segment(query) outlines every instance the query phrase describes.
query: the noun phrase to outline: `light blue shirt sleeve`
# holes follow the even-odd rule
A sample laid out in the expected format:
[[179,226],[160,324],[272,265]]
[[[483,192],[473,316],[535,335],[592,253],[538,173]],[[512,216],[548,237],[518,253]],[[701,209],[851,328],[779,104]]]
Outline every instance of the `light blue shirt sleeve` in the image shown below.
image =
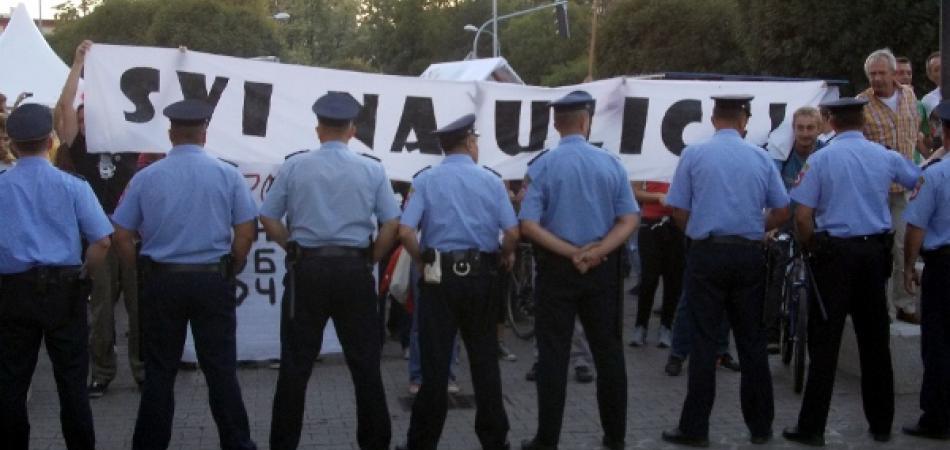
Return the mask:
[[503,230],[506,230],[514,227],[518,225],[518,221],[506,189],[503,182],[499,180],[495,185],[498,208],[499,227]]
[[809,208],[816,208],[818,204],[820,195],[820,175],[821,165],[816,163],[817,155],[813,155],[807,166],[799,175],[800,181],[790,192],[790,198],[799,204]]
[[774,164],[769,164],[769,175],[767,197],[767,208],[783,208],[789,205],[789,198],[780,174],[778,170]]
[[141,174],[133,177],[127,186],[122,198],[113,214],[112,219],[115,224],[127,230],[138,230],[142,223],[143,219],[143,215],[141,205],[141,191],[139,187],[141,184]]
[[618,217],[631,214],[637,214],[641,211],[633,195],[632,189],[626,171],[619,162],[615,164],[618,185],[614,200],[614,207],[615,213]]
[[906,209],[903,216],[906,222],[918,227],[926,229],[930,223],[936,208],[936,184],[932,178],[927,176],[925,171],[920,185]]
[[532,221],[540,223],[543,214],[544,198],[544,190],[540,180],[533,178],[528,186],[526,194],[522,202],[519,217],[522,220]]
[[918,179],[921,175],[921,169],[910,160],[905,158],[896,152],[888,152],[892,159],[892,165],[894,169],[895,176],[894,180],[908,189],[913,189],[916,185]]
[[81,232],[88,242],[92,243],[100,240],[112,234],[114,230],[113,226],[109,219],[106,215],[95,195],[88,183],[83,182],[79,184],[78,194],[75,205],[76,214]]
[[251,192],[240,172],[234,169],[232,179],[232,225],[236,225],[245,223],[255,219],[258,215],[258,211]]
[[287,210],[287,185],[289,176],[288,169],[289,165],[286,161],[279,171],[274,181],[266,194],[260,209],[260,215],[269,218],[278,220],[282,219]]
[[400,224],[408,226],[418,230],[424,211],[424,184],[421,179],[417,179],[413,184],[409,199],[400,220]]
[[399,218],[400,214],[399,206],[397,205],[392,187],[384,173],[381,173],[380,180],[376,191],[375,214],[379,222],[384,223]]
[[672,207],[688,211],[691,209],[692,195],[691,176],[690,172],[691,158],[691,153],[689,148],[684,150],[675,170],[666,199],[668,205]]

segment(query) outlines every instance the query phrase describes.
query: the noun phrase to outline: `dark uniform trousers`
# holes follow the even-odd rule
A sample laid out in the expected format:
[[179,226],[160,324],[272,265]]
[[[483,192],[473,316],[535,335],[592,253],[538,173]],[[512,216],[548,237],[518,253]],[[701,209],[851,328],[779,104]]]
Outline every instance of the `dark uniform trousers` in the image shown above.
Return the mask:
[[921,281],[922,294],[921,301],[921,341],[924,372],[920,400],[920,405],[923,412],[919,425],[927,430],[950,431],[950,251],[945,250],[942,255],[924,255],[925,265]]
[[0,443],[0,447],[12,450],[28,450],[30,429],[26,403],[27,393],[37,362],[41,341],[45,341],[46,349],[51,361],[60,403],[60,417],[66,449],[95,449],[95,437],[86,384],[88,373],[88,333],[86,300],[81,293],[80,283],[76,277],[38,282],[16,275],[5,275],[0,278]]
[[444,263],[441,283],[433,284],[420,280],[419,285],[423,301],[417,303],[422,377],[424,381],[414,401],[407,443],[410,450],[436,450],[447,414],[447,386],[455,335],[460,333],[468,354],[476,404],[475,431],[483,449],[490,450],[505,449],[509,424],[503,403],[498,356],[496,330],[497,308],[501,307],[493,291],[493,285],[497,276],[491,269],[463,276],[457,276]]
[[[366,450],[380,450],[388,448],[391,438],[391,425],[380,369],[381,350],[380,346],[379,307],[374,287],[375,282],[367,259],[360,257],[323,257],[312,256],[301,259],[295,266],[295,301],[290,302],[286,288],[282,306],[281,329],[281,361],[273,407],[270,438],[271,449],[277,450],[297,448],[302,427],[307,386],[315,361],[321,350],[324,329],[328,319],[332,319],[354,384],[357,412],[357,440],[360,448]],[[290,317],[290,306],[295,305],[294,318]]]
[[818,434],[824,432],[832,395],[844,322],[847,315],[851,315],[858,346],[861,371],[861,387],[864,411],[872,433],[890,433],[894,412],[894,392],[892,366],[889,345],[889,319],[886,300],[886,284],[891,272],[890,245],[879,240],[843,239],[831,239],[819,248],[813,260],[813,274],[828,317],[823,320],[816,298],[810,296],[808,332],[807,340],[810,362],[798,425],[801,432]]
[[622,341],[622,314],[619,252],[613,252],[604,263],[581,275],[569,259],[538,250],[537,277],[536,333],[538,349],[537,383],[539,412],[538,443],[555,447],[559,440],[564,410],[571,342],[575,327],[575,319],[579,317],[589,343],[597,374],[597,398],[601,422],[605,437],[614,442],[623,442],[625,438],[627,399],[627,384]]
[[681,291],[685,261],[685,236],[669,221],[661,225],[659,220],[644,219],[638,233],[638,249],[641,260],[641,274],[636,325],[646,327],[652,313],[654,298],[661,276],[664,284],[661,317],[661,325],[671,329]]
[[765,256],[763,247],[753,240],[740,243],[720,243],[705,241],[693,241],[687,255],[686,290],[689,296],[689,309],[694,327],[688,377],[688,387],[679,427],[685,435],[693,437],[708,437],[709,420],[715,397],[716,360],[719,353],[719,343],[724,310],[732,327],[738,355],[742,369],[740,391],[741,407],[744,419],[753,437],[770,435],[774,414],[772,381],[767,356],[767,346],[762,317],[763,312],[765,273]]
[[198,362],[208,384],[210,409],[218,428],[220,444],[223,449],[256,449],[250,437],[248,419],[236,373],[236,303],[234,287],[218,272],[190,272],[168,273],[155,269],[148,272],[140,304],[142,318],[145,367],[146,374],[132,443],[133,449],[167,449],[170,440],[174,413],[174,385],[186,339],[187,329],[190,321]]

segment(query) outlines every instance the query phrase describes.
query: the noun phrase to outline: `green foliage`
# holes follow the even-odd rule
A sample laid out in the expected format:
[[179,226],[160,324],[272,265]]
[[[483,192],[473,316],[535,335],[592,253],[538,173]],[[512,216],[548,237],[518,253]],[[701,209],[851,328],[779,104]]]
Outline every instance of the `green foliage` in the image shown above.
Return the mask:
[[[570,38],[566,39],[558,36],[555,24],[553,9],[540,11],[511,19],[503,24],[500,31],[502,54],[527,84],[548,84],[565,80],[569,84],[580,83],[587,74],[587,59],[591,22],[590,6],[581,4],[571,4],[568,9],[570,32]],[[577,69],[583,65],[582,71]]]
[[284,2],[280,11],[291,15],[287,23],[278,25],[283,47],[283,62],[326,67],[340,67],[355,58],[355,47],[360,39],[357,17],[359,6],[359,0],[290,0]]

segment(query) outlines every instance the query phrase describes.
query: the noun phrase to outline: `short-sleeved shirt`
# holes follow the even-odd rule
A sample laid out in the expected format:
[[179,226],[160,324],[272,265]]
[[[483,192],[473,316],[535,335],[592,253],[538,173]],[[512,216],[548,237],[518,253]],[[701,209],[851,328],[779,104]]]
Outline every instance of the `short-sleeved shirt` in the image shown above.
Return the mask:
[[591,145],[580,135],[563,136],[557,146],[538,158],[529,166],[527,176],[529,183],[519,216],[522,221],[534,221],[560,238],[576,246],[582,246],[601,239],[613,228],[617,218],[626,215],[638,214],[640,210],[634,198],[627,172],[617,157],[605,150]]
[[302,246],[310,248],[328,246],[367,247],[378,222],[387,222],[399,217],[399,206],[395,200],[393,190],[382,165],[377,161],[353,152],[341,141],[324,142],[319,150],[305,152],[287,159],[281,168],[261,207],[261,216],[279,220],[286,215],[290,238]]
[[[672,208],[657,202],[651,202],[642,204],[641,216],[645,220],[657,220],[666,216],[670,216],[672,212]],[[670,183],[654,181],[646,181],[644,182],[637,182],[640,187],[645,191],[649,193],[667,193],[669,189]]]
[[924,171],[921,177],[904,214],[904,218],[907,222],[925,230],[923,246],[924,250],[931,250],[945,246],[950,245],[950,164],[945,160],[932,165]]
[[865,138],[859,130],[840,133],[828,146],[810,157],[800,177],[799,183],[791,192],[792,200],[815,210],[816,231],[825,231],[835,237],[853,237],[877,234],[891,230],[891,217],[888,206],[889,188],[892,182],[913,189],[921,170],[905,157]]
[[109,236],[114,230],[87,181],[54,168],[44,157],[25,157],[18,160],[17,164],[0,175],[0,228],[3,238],[0,242],[0,273],[6,274],[19,273],[38,266],[76,266],[81,264],[82,241],[95,242]]
[[765,221],[764,210],[768,208],[782,208],[788,206],[789,199],[776,166],[766,152],[742,139],[736,129],[718,130],[708,141],[689,146],[683,151],[673,177],[667,201],[670,206],[691,212],[685,233],[692,239],[699,240],[717,236],[738,236],[753,240],[761,240],[764,236]]
[[478,166],[468,154],[453,154],[445,157],[441,164],[421,173],[413,180],[412,191],[406,208],[401,219],[402,224],[422,231],[421,247],[444,251],[478,249],[483,252],[497,252],[499,247],[499,232],[518,226],[517,220],[506,189],[501,179],[486,169]]
[[233,226],[253,220],[257,214],[257,209],[249,189],[242,175],[236,168],[209,155],[198,145],[181,145],[173,148],[166,158],[152,164],[135,175],[113,216],[113,222],[125,229],[138,231],[142,239],[141,254],[159,263],[188,264],[208,264],[218,262],[222,256],[230,253],[233,236]]

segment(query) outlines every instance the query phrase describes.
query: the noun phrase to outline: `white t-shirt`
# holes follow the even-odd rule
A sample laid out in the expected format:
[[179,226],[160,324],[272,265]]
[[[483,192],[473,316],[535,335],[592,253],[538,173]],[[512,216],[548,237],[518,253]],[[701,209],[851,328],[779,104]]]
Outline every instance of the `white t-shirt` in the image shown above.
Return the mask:
[[939,86],[922,97],[921,101],[925,108],[926,114],[929,116],[932,112],[939,104],[941,100],[941,91]]
[[894,94],[890,97],[885,98],[880,96],[880,98],[887,106],[895,112],[898,112],[900,90],[895,90]]

